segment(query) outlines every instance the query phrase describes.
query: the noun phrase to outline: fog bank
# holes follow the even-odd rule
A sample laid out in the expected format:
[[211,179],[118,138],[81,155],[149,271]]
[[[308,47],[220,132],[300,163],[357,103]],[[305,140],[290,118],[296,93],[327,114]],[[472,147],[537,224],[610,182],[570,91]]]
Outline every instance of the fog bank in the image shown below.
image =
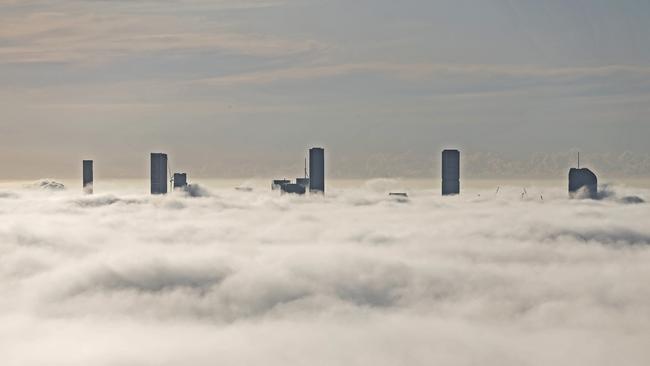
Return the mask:
[[529,188],[523,196],[520,187],[502,187],[497,194],[492,190],[466,192],[462,197],[443,198],[433,191],[411,190],[408,200],[390,199],[387,194],[397,183],[383,180],[369,182],[359,189],[332,190],[325,196],[282,196],[257,189],[252,192],[201,188],[200,198],[177,194],[157,198],[118,190],[87,197],[69,190],[3,189],[0,193],[0,357],[3,365],[217,365],[397,365],[550,365],[647,365],[650,359],[647,341],[650,337],[650,248],[649,203],[630,204],[622,197],[650,198],[650,190],[610,187],[601,201],[567,199],[564,189]]

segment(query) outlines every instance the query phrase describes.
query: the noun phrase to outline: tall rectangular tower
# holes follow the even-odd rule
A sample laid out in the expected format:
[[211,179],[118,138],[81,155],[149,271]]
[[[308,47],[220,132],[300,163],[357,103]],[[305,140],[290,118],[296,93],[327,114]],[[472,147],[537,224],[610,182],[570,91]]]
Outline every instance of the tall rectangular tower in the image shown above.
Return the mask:
[[312,148],[309,152],[309,169],[310,187],[309,185],[310,192],[318,192],[325,193],[325,165],[324,148]]
[[167,165],[167,154],[161,153],[151,153],[151,194],[167,194],[167,174],[168,170]]
[[456,195],[460,193],[460,152],[457,150],[444,150],[442,153],[442,195]]
[[93,194],[93,160],[83,160],[82,166],[83,170],[82,177],[82,183],[83,191],[88,194]]

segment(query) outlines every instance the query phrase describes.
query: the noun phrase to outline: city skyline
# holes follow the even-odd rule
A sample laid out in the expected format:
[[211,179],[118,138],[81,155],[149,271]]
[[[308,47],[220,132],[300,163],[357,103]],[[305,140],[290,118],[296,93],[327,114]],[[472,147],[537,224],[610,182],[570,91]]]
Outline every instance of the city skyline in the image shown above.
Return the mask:
[[[563,176],[567,164],[537,172],[535,156],[546,155],[551,162],[578,149],[599,162],[593,166],[609,176],[650,177],[650,147],[646,141],[650,131],[650,51],[645,45],[650,4],[629,0],[614,3],[602,1],[554,2],[493,0],[487,1],[356,1],[185,1],[178,3],[152,0],[136,2],[0,0],[0,79],[0,106],[3,110],[0,163],[4,167],[2,179],[29,179],[75,176],[79,159],[103,160],[102,173],[110,177],[137,178],[144,164],[135,158],[151,151],[167,151],[196,176],[245,178],[274,175],[305,146],[325,146],[331,153],[332,177],[436,177],[436,156],[442,149],[458,147],[469,155],[468,164],[498,167],[477,175],[485,177]],[[507,167],[518,166],[516,175]]]
[[[504,159],[503,155],[465,152],[465,157],[461,170],[466,178],[477,180],[531,180],[536,181],[566,179],[566,169],[577,166],[579,150],[544,154],[534,154],[523,160]],[[334,180],[364,180],[377,178],[432,179],[441,177],[440,169],[442,165],[437,156],[425,157],[421,158],[408,153],[400,154],[384,154],[366,159],[360,168],[349,160],[330,150],[326,153],[331,162],[327,168],[328,174]],[[194,157],[185,155],[181,152],[172,156],[169,161],[169,169],[192,170],[194,177],[208,179],[267,179],[273,177],[291,177],[304,168],[297,159],[297,152],[283,160],[281,155],[276,156],[273,163],[261,169],[249,164],[244,164],[234,171],[224,167],[227,161],[214,161],[209,165],[200,166],[197,171]],[[650,157],[625,152],[620,154],[587,154],[586,159],[584,152],[582,161],[607,177],[609,182],[632,180],[646,180],[649,176]],[[127,161],[136,168],[125,170],[110,156],[102,156],[89,161],[97,161],[102,165],[98,175],[104,180],[125,179],[148,179],[146,159],[149,153],[138,156],[124,156],[120,162]],[[23,174],[16,176],[10,171],[5,171],[1,181],[22,180],[32,180],[46,178],[67,180],[75,179],[82,173],[76,161],[62,161],[55,165],[56,169],[48,170],[58,172],[48,175],[31,165],[22,166],[17,171]]]
[[650,366],[650,143],[650,0],[0,0],[0,331],[0,366],[179,366],[369,366],[577,366]]

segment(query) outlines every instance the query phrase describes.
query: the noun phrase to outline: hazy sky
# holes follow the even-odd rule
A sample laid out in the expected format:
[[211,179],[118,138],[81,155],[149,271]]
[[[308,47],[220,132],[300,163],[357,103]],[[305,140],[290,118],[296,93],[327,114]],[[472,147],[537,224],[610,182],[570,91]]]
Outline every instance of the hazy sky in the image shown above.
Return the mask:
[[146,177],[149,151],[168,151],[174,168],[198,176],[246,177],[301,172],[302,158],[309,145],[327,146],[329,169],[336,176],[435,176],[439,150],[456,145],[474,162],[496,164],[491,174],[507,174],[507,159],[524,159],[560,160],[549,172],[563,174],[567,158],[576,148],[614,168],[633,159],[635,163],[615,171],[623,175],[633,172],[650,175],[650,46],[650,3],[646,0],[543,1],[533,0],[210,0],[146,1],[0,0],[0,178],[70,177],[78,174],[81,158],[94,158],[100,176]]

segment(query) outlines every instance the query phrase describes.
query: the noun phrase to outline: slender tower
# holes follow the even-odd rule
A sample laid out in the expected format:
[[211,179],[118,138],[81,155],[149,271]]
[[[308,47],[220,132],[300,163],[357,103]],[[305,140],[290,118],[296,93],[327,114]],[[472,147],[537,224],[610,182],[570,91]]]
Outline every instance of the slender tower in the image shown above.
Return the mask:
[[82,177],[82,182],[83,192],[87,194],[93,194],[93,160],[83,160],[82,166],[83,170]]
[[442,195],[456,195],[460,194],[460,152],[457,150],[444,150],[442,153]]
[[309,176],[310,182],[309,186],[310,192],[316,192],[325,193],[325,165],[324,148],[312,148],[309,152]]
[[167,154],[161,153],[151,153],[151,194],[166,194],[168,190],[167,185],[167,170],[168,172],[167,163],[168,159]]

